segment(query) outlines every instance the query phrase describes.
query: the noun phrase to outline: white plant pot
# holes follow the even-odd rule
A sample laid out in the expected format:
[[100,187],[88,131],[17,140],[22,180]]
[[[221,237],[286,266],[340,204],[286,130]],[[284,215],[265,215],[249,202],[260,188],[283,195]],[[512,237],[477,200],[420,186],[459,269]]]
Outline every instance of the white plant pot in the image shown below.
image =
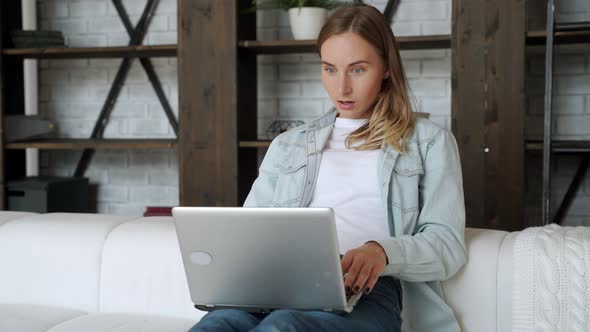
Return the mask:
[[328,10],[324,8],[310,7],[304,7],[300,8],[292,8],[288,10],[290,22],[291,30],[295,39],[316,39],[322,27],[326,21]]

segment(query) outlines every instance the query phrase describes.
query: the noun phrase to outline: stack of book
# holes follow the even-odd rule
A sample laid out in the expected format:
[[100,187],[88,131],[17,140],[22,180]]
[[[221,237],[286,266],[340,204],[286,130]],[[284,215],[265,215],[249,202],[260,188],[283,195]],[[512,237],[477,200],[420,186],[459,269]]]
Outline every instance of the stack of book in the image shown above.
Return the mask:
[[65,43],[63,35],[61,31],[35,30],[11,30],[11,35],[15,48],[31,48],[54,47],[64,47]]

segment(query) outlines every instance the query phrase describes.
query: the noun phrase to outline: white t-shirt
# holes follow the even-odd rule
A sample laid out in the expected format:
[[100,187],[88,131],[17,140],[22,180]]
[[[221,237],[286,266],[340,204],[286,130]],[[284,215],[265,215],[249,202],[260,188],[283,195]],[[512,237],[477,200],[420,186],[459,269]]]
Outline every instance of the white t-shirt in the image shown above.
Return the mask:
[[348,134],[365,124],[368,119],[347,119],[338,117],[335,122],[333,130],[322,152],[321,162],[316,186],[311,200],[310,207],[331,207],[335,213],[336,225],[340,249],[342,254],[371,240],[382,240],[390,237],[385,211],[381,200],[377,175],[377,163],[379,150],[361,151],[346,148],[345,141]]

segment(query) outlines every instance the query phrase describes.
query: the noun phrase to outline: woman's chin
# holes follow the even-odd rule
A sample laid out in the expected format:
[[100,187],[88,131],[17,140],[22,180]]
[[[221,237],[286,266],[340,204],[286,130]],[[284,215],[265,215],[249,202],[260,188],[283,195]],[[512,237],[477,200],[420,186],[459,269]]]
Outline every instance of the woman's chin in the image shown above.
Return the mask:
[[353,110],[345,110],[338,108],[337,107],[338,114],[339,112],[339,117],[344,118],[358,119],[365,118],[369,118],[370,114],[366,112],[361,112]]

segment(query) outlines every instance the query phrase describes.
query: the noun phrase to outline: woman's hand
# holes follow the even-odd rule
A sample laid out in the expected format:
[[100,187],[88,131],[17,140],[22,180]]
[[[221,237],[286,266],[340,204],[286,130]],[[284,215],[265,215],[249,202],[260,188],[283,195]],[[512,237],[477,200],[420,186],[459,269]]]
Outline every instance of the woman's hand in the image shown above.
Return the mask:
[[341,260],[342,270],[345,275],[344,285],[347,293],[364,291],[367,295],[372,290],[379,277],[386,267],[387,261],[387,256],[383,248],[377,242],[369,242],[359,247],[348,251]]

